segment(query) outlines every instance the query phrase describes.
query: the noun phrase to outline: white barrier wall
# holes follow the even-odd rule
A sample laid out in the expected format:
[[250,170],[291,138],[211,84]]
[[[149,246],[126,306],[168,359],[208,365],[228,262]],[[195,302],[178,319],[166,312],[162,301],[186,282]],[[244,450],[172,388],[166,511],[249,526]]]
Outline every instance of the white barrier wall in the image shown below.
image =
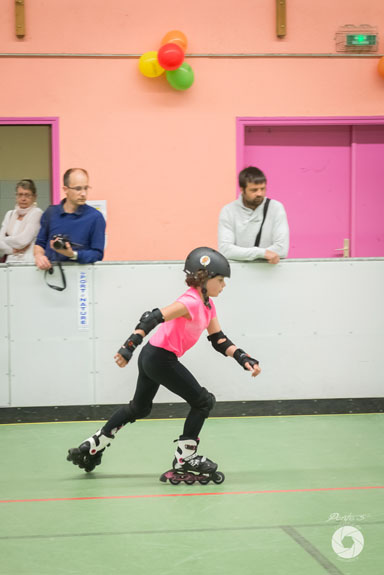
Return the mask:
[[9,405],[10,390],[9,363],[9,344],[8,313],[9,309],[8,300],[8,289],[7,285],[8,275],[7,270],[5,266],[1,266],[0,269],[0,406],[4,406]]
[[[223,292],[215,302],[222,329],[235,343],[260,360],[262,374],[254,380],[232,360],[215,352],[203,334],[197,345],[181,359],[202,384],[214,393],[219,401],[380,397],[383,393],[384,305],[383,301],[384,259],[344,259],[340,260],[287,260],[274,267],[266,263],[245,264],[232,263],[232,276]],[[92,266],[66,265],[67,289],[61,292],[49,288],[44,282],[44,274],[32,265],[0,266],[0,358],[1,362],[0,407],[104,404],[127,403],[133,395],[137,370],[135,359],[124,369],[117,368],[113,360],[114,354],[132,331],[143,311],[169,304],[186,289],[182,262],[104,263]],[[178,398],[161,388],[155,402],[179,402]],[[57,273],[48,280],[60,282]]]

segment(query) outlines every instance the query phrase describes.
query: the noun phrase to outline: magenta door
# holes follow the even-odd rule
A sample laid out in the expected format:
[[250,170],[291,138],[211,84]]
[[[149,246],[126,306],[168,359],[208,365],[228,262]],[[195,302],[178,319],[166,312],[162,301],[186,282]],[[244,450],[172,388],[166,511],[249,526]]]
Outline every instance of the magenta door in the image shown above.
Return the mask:
[[352,243],[353,255],[357,257],[384,257],[384,126],[361,126],[353,129],[352,140],[353,176],[352,187],[353,196],[352,209],[353,214],[352,221]]
[[289,125],[259,124],[244,121],[239,132],[238,169],[251,165],[257,166],[265,172],[267,179],[267,196],[281,201],[286,209],[290,227],[290,258],[330,258],[343,256],[344,240],[349,240],[350,256],[384,256],[384,125],[353,125],[343,121],[322,125],[320,118],[316,125],[295,125],[286,121]]

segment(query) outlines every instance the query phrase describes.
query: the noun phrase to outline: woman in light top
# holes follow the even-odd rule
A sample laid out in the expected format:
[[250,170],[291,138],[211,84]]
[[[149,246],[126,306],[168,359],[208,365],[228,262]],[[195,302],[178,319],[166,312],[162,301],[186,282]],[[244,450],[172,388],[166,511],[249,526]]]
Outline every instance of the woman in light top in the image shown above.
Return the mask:
[[42,210],[36,206],[37,193],[35,183],[29,179],[24,179],[16,184],[16,205],[14,209],[7,212],[2,223],[0,231],[0,258],[6,256],[6,263],[19,262],[34,262],[33,251],[34,243],[40,227],[40,221],[42,214]]

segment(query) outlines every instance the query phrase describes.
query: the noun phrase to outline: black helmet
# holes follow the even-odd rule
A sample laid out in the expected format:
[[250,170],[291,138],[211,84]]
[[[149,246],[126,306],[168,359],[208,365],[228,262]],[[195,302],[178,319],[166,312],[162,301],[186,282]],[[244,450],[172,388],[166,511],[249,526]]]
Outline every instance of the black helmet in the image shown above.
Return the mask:
[[225,277],[230,277],[231,272],[229,263],[223,255],[214,249],[207,247],[200,247],[193,250],[187,257],[185,262],[184,271],[185,273],[193,275],[201,270],[208,272],[208,277],[212,278],[218,275],[221,275]]

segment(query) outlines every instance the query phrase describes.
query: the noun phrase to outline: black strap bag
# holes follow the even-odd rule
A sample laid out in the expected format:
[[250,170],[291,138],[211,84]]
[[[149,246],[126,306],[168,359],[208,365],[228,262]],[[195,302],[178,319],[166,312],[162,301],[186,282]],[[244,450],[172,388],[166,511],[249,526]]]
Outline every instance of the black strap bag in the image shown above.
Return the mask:
[[268,210],[270,200],[271,199],[267,198],[264,205],[263,214],[263,219],[257,236],[255,242],[255,247],[259,247],[262,231],[263,226],[265,221]]

